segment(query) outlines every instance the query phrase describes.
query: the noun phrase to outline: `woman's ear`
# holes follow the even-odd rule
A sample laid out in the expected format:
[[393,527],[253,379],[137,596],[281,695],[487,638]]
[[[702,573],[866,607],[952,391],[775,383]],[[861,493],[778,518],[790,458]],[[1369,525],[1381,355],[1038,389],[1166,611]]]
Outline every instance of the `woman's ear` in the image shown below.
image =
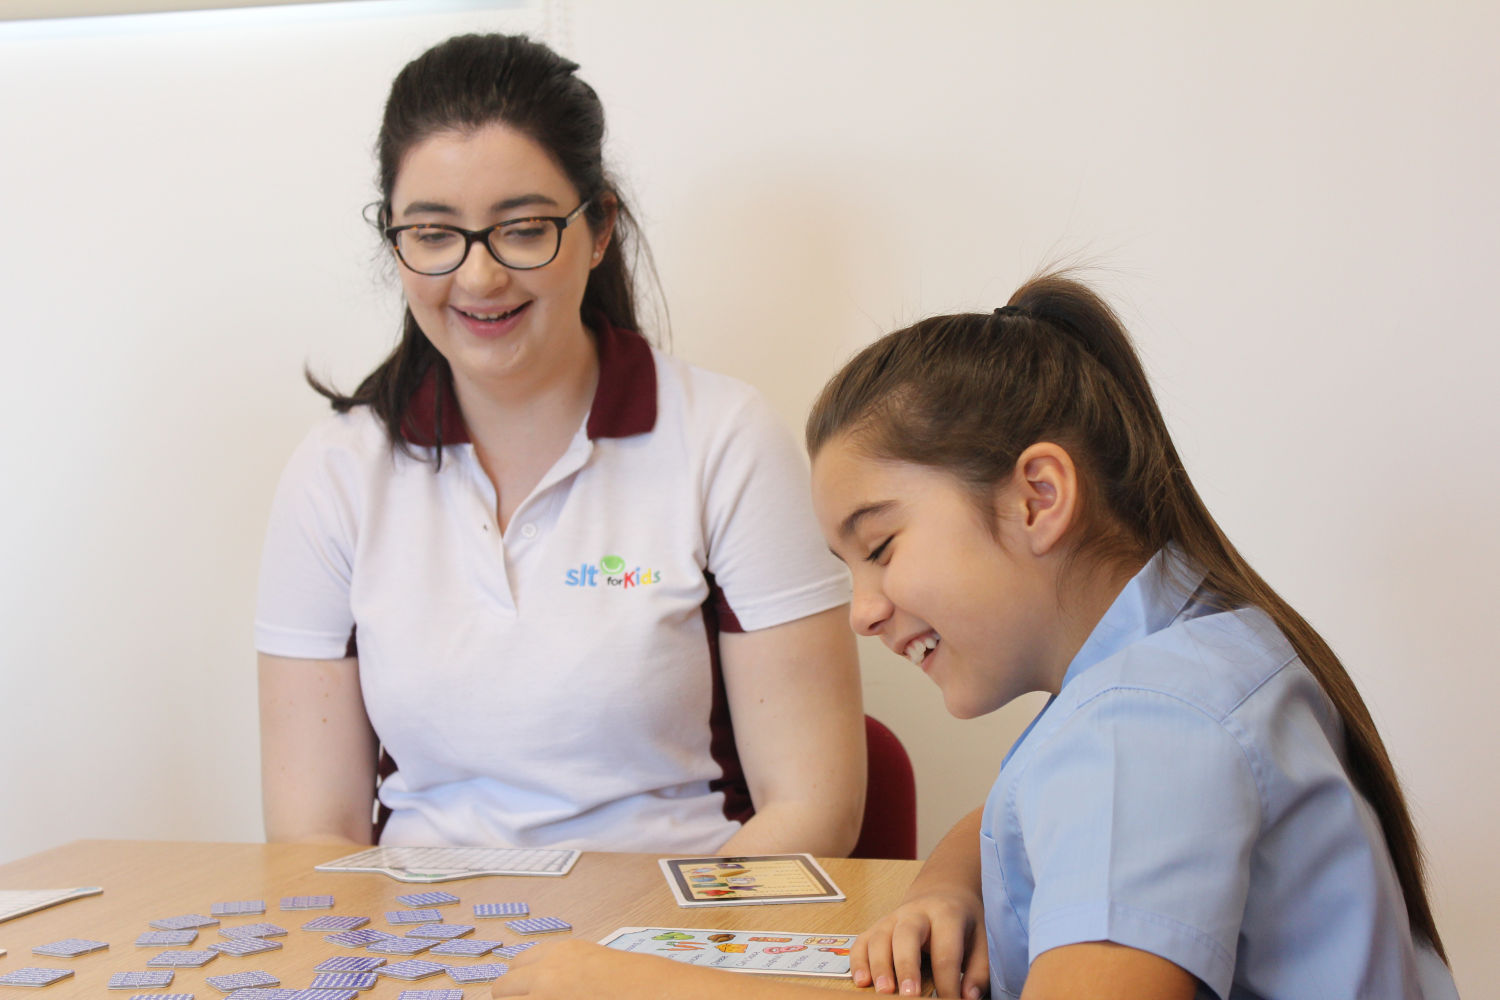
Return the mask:
[[592,233],[593,248],[590,264],[591,269],[601,262],[611,240],[618,213],[619,201],[613,193],[607,193],[599,196],[599,201],[606,213],[603,222]]
[[1067,533],[1078,513],[1080,497],[1077,469],[1071,457],[1062,446],[1049,442],[1040,442],[1030,446],[1018,457],[1013,476],[1007,485],[1013,510],[1023,515],[1018,527],[1033,555],[1042,556],[1054,550]]

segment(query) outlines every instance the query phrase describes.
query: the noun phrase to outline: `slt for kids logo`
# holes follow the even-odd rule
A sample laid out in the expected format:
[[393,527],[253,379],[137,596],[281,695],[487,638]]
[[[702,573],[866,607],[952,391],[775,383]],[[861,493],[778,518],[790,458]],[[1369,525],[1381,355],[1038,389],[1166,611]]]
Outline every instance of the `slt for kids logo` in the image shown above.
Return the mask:
[[617,555],[605,555],[596,563],[583,563],[566,571],[565,585],[571,587],[608,587],[627,589],[661,583],[661,571],[638,566],[630,567],[624,558]]

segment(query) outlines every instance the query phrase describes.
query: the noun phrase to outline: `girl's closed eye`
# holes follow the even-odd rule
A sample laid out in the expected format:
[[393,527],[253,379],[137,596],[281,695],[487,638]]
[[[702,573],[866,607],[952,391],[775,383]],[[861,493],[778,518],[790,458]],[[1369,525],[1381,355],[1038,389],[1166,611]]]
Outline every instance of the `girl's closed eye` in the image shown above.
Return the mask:
[[894,534],[886,537],[876,548],[872,550],[866,558],[866,561],[872,563],[879,563],[883,556],[887,551],[894,538]]

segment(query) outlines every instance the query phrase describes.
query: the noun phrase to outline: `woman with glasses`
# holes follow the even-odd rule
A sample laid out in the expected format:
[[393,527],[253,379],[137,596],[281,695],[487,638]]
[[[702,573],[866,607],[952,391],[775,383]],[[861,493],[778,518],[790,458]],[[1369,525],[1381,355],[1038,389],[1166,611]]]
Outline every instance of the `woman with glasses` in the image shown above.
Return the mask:
[[[805,466],[791,438],[751,388],[660,354],[637,331],[628,251],[634,222],[602,164],[603,108],[572,62],[523,37],[454,37],[414,60],[394,80],[379,137],[380,229],[398,269],[407,306],[400,345],[348,396],[315,384],[337,410],[293,454],[275,498],[264,554],[257,614],[265,823],[270,839],[371,841],[373,809],[387,815],[379,842],[690,852],[847,854],[858,835],[864,784],[863,720],[855,652],[843,624],[848,584],[820,540],[807,497]],[[375,797],[377,759],[395,763]]]

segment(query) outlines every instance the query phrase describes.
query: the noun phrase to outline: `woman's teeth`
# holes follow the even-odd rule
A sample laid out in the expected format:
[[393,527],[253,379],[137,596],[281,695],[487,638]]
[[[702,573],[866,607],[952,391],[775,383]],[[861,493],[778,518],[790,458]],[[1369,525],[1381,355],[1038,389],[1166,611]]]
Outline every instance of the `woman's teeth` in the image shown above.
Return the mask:
[[498,321],[514,315],[523,306],[519,306],[514,309],[505,312],[485,314],[475,312],[465,311],[465,314],[479,321],[490,322]]
[[914,639],[905,650],[905,655],[915,665],[920,666],[928,653],[938,645],[940,638],[934,633],[922,638]]

